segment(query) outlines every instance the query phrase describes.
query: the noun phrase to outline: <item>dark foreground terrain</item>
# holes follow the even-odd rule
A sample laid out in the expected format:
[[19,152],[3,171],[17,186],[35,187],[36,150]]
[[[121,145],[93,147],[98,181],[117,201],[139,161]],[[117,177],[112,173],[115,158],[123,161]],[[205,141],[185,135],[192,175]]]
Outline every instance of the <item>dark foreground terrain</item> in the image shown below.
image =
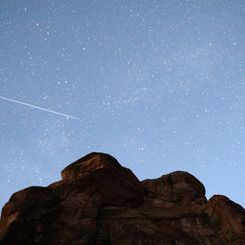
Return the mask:
[[224,196],[214,195],[208,202],[205,196],[205,189],[202,183],[189,173],[179,171],[154,179],[145,180],[140,182],[130,170],[121,166],[116,159],[109,155],[101,153],[91,153],[65,168],[62,172],[62,180],[45,187],[31,187],[13,194],[9,201],[3,208],[0,223],[0,245],[86,245],[172,245],[245,245],[245,210],[241,207]]

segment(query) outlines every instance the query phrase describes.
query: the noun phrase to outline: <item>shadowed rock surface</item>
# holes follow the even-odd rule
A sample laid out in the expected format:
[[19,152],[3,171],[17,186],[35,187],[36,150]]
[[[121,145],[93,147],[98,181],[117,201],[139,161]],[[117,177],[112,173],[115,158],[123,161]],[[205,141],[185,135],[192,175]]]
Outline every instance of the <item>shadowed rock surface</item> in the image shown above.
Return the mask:
[[145,180],[140,182],[130,170],[120,165],[117,160],[108,154],[98,153],[91,153],[68,166],[62,172],[62,180],[45,187],[30,187],[13,194],[8,203],[3,206],[0,223],[0,244],[7,245],[86,245],[202,245],[245,245],[245,210],[241,207],[224,196],[214,195],[208,202],[205,196],[205,189],[202,183],[189,173],[179,171],[165,175],[157,179]]

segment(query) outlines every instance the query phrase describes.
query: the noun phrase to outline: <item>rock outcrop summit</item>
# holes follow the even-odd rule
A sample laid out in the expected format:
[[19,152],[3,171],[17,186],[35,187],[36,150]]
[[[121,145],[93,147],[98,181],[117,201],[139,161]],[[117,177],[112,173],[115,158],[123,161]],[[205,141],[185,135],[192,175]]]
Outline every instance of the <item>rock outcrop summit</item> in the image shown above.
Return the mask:
[[240,206],[224,196],[215,195],[208,201],[205,196],[205,189],[202,183],[192,175],[186,172],[179,171],[168,174],[156,179],[149,179],[141,181],[128,169],[120,165],[117,160],[108,154],[100,153],[90,153],[67,167],[61,172],[62,180],[45,187],[30,187],[13,194],[8,203],[3,206],[0,223],[0,245],[7,245],[148,245],[245,245],[245,210]]

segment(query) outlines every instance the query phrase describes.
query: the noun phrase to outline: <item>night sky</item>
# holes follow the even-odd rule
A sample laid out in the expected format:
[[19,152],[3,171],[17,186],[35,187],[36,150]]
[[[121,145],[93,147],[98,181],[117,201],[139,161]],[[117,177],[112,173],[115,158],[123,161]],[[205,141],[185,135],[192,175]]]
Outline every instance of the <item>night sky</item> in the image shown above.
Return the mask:
[[205,185],[208,198],[217,193],[226,195],[233,200],[245,206],[245,191],[244,187],[245,173],[245,0],[215,0],[211,1],[197,0],[68,0],[46,1],[36,0],[0,0],[0,196],[0,207],[8,200],[12,193],[32,185],[45,186],[60,179],[60,172],[65,166],[92,151],[106,152],[117,158],[121,164],[131,169],[140,179],[155,178],[176,170],[184,170],[193,174]]

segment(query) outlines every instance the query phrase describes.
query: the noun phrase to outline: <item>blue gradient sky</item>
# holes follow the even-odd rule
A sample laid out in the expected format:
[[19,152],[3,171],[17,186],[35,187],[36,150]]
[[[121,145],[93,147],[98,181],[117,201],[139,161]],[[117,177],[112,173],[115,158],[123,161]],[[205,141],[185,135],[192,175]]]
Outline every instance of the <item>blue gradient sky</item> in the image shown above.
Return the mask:
[[81,0],[34,1],[2,0],[0,4],[0,95],[8,98],[73,116],[78,117],[80,121],[1,99],[0,100],[0,207],[6,202],[12,193],[31,185],[46,185],[60,179],[60,172],[66,165],[92,151],[100,151],[112,154],[125,166],[130,167],[140,179],[157,177],[175,170],[183,170],[191,172],[205,184],[208,198],[215,193],[224,194],[235,201],[245,206],[244,182],[245,178],[245,0],[215,0],[211,1],[197,0],[170,1],[144,0],[121,1]]

